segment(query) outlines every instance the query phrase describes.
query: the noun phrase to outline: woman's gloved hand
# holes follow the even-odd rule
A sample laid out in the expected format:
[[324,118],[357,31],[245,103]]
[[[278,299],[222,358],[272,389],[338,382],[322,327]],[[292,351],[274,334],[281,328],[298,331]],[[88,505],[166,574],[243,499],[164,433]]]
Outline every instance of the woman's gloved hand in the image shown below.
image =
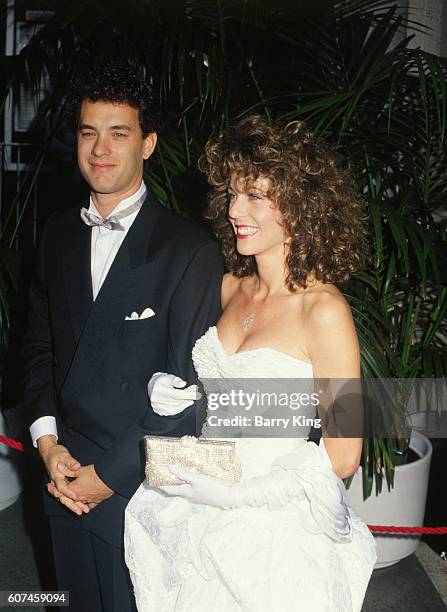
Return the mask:
[[194,402],[202,397],[198,390],[198,386],[194,384],[186,387],[187,382],[172,374],[158,372],[153,374],[148,384],[148,393],[151,405],[155,413],[161,416],[172,416],[178,414],[194,404]]
[[352,536],[352,523],[350,513],[345,500],[345,488],[343,482],[329,466],[330,461],[325,449],[309,442],[293,453],[280,457],[272,464],[270,472],[264,475],[245,479],[238,483],[233,484],[202,474],[192,473],[177,465],[168,466],[172,472],[186,484],[161,486],[157,487],[169,496],[181,496],[195,503],[210,505],[226,509],[248,506],[257,507],[266,505],[269,510],[277,510],[292,501],[301,502],[307,499],[311,516],[304,528],[314,533],[323,532],[336,541],[349,541]]

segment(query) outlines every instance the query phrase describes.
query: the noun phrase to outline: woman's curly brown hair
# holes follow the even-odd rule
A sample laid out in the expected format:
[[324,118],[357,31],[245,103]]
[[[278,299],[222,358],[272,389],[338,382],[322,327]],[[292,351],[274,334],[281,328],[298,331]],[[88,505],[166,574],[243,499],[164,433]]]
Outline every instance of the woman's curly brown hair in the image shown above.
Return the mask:
[[366,236],[366,216],[362,205],[353,188],[347,171],[340,168],[331,149],[312,135],[305,123],[297,121],[287,123],[268,120],[262,116],[252,115],[243,119],[228,131],[208,140],[204,154],[199,161],[199,167],[207,176],[212,189],[206,216],[212,223],[214,232],[219,241],[228,270],[240,278],[256,272],[256,257],[239,255],[236,248],[236,238],[228,217],[228,185],[233,174],[249,188],[260,177],[270,179],[270,188],[267,197],[276,203],[281,214],[286,235],[291,239],[286,259],[288,288],[293,291],[298,287],[306,288],[306,281],[311,273],[319,281],[337,283],[345,281],[355,272],[362,268],[367,249]]

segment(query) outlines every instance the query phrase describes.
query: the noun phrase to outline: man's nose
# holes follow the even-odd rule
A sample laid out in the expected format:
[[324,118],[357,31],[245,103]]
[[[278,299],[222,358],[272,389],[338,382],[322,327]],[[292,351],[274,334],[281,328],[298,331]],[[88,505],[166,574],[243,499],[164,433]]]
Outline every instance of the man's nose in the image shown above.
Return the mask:
[[93,155],[98,156],[102,156],[107,154],[110,152],[110,148],[108,144],[107,139],[105,136],[98,135],[95,141],[92,151]]

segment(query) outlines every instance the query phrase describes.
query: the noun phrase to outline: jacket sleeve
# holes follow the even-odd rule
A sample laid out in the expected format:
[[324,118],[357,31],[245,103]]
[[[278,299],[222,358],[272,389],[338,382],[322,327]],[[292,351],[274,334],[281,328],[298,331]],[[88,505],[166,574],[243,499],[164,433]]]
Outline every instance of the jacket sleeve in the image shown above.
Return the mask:
[[[179,375],[190,384],[198,380],[192,362],[192,351],[195,342],[211,325],[215,324],[221,313],[220,296],[223,268],[216,244],[210,242],[196,250],[185,270],[181,280],[173,293],[170,306],[168,335],[169,339],[167,371]],[[141,483],[142,475],[142,466],[144,459],[142,445],[143,436],[148,433],[155,434],[152,410],[148,410],[145,418],[130,428],[104,453],[95,465],[96,473],[111,489],[129,499]],[[159,417],[163,423],[163,435],[178,436],[200,432],[203,406],[195,404],[180,414],[168,417]]]
[[26,412],[26,419],[28,426],[42,416],[57,416],[57,405],[53,371],[53,363],[54,357],[51,333],[46,279],[45,274],[45,246],[48,233],[49,221],[43,235],[38,253],[34,275],[30,288],[29,295],[28,326],[24,339],[23,352],[23,399]]

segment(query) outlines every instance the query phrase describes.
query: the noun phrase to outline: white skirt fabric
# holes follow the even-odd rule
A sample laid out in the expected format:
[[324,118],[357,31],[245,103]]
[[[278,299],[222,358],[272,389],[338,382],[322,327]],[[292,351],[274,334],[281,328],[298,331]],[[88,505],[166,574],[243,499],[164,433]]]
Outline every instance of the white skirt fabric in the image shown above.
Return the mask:
[[[128,504],[125,515],[125,556],[132,580],[139,612],[231,612],[316,612],[360,612],[366,589],[376,560],[376,547],[373,537],[366,526],[349,506],[350,537],[329,537],[331,514],[331,504],[338,503],[323,489],[326,485],[317,468],[313,470],[310,458],[302,470],[307,496],[276,510],[269,510],[267,506],[224,509],[193,503],[181,497],[168,497],[158,490],[142,484]],[[237,447],[245,478],[265,473],[276,458],[295,451],[302,443],[315,448],[309,457],[317,456],[318,446],[301,440],[238,440]]]

